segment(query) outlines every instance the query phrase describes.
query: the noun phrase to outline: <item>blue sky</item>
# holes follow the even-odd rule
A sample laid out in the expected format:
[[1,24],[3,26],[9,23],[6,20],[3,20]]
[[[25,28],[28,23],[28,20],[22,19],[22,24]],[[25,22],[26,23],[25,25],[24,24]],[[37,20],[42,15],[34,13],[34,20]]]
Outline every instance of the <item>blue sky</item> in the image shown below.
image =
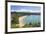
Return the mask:
[[[27,10],[38,11],[40,11],[41,7],[39,6],[25,6],[15,5],[11,5],[11,10],[22,10],[22,9]],[[13,12],[15,11],[11,11]]]

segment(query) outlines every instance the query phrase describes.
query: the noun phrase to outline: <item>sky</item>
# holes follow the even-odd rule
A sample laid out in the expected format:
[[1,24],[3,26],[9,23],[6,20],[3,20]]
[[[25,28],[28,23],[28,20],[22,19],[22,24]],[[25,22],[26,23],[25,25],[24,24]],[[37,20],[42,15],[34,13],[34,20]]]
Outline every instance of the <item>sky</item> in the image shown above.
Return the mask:
[[33,12],[34,10],[34,12],[38,11],[38,13],[41,9],[41,7],[39,6],[25,6],[15,5],[11,5],[11,11],[14,12],[20,10],[21,12],[25,10],[25,11],[29,11],[29,10]]

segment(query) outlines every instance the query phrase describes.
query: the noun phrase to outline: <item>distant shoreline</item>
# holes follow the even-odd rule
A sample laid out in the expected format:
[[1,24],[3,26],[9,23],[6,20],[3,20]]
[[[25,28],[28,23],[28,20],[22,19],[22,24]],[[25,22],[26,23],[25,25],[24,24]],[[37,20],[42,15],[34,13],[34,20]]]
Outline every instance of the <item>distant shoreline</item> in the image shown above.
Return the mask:
[[40,15],[40,13],[35,13],[23,12],[11,12],[11,14],[17,14],[28,15]]

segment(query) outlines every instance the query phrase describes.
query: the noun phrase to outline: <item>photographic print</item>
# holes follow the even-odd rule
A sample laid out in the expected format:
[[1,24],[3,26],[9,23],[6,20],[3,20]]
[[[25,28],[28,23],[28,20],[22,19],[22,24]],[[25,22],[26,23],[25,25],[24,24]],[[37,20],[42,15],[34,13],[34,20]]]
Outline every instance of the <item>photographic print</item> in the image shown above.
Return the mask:
[[[19,5],[21,6],[17,5],[19,6],[14,5],[12,6],[11,4],[11,27],[14,28],[22,28],[35,27],[40,27],[40,22],[41,24],[40,18],[41,20],[40,15],[40,9],[42,9],[38,6],[23,6]],[[14,12],[14,10],[15,10],[15,11]]]
[[8,23],[7,28],[7,32],[18,32],[31,31],[36,31],[43,30],[43,24],[44,26],[43,21],[44,23],[43,18],[43,10],[44,6],[43,8],[43,2],[42,4],[38,3],[40,4],[35,3],[31,3],[25,2],[27,3],[21,2],[7,2],[7,13],[8,11],[7,17],[8,15],[7,20],[7,25]]

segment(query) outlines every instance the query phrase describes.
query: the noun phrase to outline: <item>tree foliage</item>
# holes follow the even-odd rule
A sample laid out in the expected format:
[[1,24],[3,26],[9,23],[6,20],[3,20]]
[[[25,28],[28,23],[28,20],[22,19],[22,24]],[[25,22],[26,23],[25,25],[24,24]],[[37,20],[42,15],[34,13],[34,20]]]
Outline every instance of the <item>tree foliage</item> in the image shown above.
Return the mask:
[[15,14],[12,18],[12,22],[11,20],[12,24],[18,24],[19,23],[19,19],[18,21],[19,17],[16,15]]

